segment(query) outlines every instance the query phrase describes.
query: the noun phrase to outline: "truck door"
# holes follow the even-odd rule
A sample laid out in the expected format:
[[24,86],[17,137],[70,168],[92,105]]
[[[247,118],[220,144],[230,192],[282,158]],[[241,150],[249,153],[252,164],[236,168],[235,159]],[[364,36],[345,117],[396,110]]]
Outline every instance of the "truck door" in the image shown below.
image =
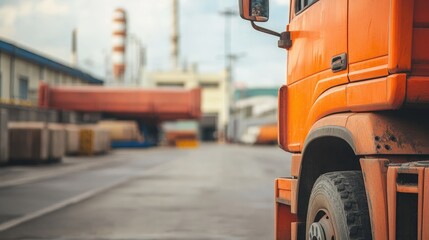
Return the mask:
[[349,18],[348,22],[349,28],[348,35],[349,61],[349,78],[351,82],[359,81],[381,77],[388,75],[388,46],[389,10],[391,1],[387,0],[360,0],[358,1],[350,1],[349,6]]
[[[299,99],[299,102],[287,102],[287,119],[288,129],[293,126],[294,131],[289,131],[287,134],[289,145],[288,147],[290,151],[300,151],[300,145],[303,141],[309,128],[317,116],[312,113],[311,109],[321,95],[330,88],[348,83],[347,53],[348,49],[347,42],[347,28],[348,0],[291,0],[290,22],[288,28],[291,33],[292,45],[288,52],[288,68],[287,73],[288,99]],[[344,98],[339,100],[345,101],[345,95]]]
[[[347,0],[292,0],[289,29],[292,33],[293,44],[288,53],[288,83],[291,84],[301,80],[314,77],[318,79],[335,76],[342,76],[346,71],[333,72],[331,69],[333,60],[335,56],[347,53]],[[345,77],[343,83],[347,82]]]

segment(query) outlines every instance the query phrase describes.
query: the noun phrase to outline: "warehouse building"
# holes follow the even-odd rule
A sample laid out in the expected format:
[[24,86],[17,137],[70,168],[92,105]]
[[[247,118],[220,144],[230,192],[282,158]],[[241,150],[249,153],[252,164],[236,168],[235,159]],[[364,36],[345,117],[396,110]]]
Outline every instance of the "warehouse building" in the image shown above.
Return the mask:
[[229,115],[230,86],[226,81],[227,76],[226,72],[212,73],[199,73],[195,67],[187,70],[177,70],[162,72],[155,72],[149,73],[148,80],[148,87],[182,88],[189,89],[199,87],[202,89],[202,96],[201,105],[203,117],[200,121],[200,138],[204,141],[212,141],[218,138],[223,139],[222,133],[224,135],[227,126]]
[[227,138],[233,142],[250,143],[255,141],[256,136],[252,132],[255,128],[266,125],[276,125],[277,121],[278,103],[277,97],[278,93],[278,88],[242,88],[234,91],[234,104],[232,104],[232,113],[230,117],[227,132]]
[[42,80],[51,85],[99,85],[104,84],[102,80],[96,78],[85,72],[60,61],[54,60],[41,54],[12,42],[0,38],[0,97],[1,101],[6,102],[12,100],[17,100],[26,101],[32,103],[37,103],[39,82]]

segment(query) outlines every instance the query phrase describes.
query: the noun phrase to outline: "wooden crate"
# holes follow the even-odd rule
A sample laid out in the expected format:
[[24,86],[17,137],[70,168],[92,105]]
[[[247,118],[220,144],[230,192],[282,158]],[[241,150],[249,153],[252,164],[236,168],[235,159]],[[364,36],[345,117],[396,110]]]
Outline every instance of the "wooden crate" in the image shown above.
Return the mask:
[[65,140],[65,149],[66,155],[76,155],[79,153],[80,133],[80,128],[76,125],[72,124],[68,124],[64,126],[66,135]]
[[66,144],[66,132],[63,124],[48,123],[47,126],[49,134],[48,155],[49,161],[54,162],[59,162],[65,154]]
[[135,121],[99,121],[98,126],[109,131],[111,141],[138,141],[142,142],[143,141],[143,137],[141,136],[140,131],[138,125]]
[[47,162],[49,159],[49,132],[47,127],[45,123],[35,122],[8,122],[9,140],[9,158],[11,163],[34,163]]
[[84,125],[80,127],[80,140],[79,153],[82,155],[93,155],[105,153],[110,150],[110,134],[108,130],[101,128],[96,125]]

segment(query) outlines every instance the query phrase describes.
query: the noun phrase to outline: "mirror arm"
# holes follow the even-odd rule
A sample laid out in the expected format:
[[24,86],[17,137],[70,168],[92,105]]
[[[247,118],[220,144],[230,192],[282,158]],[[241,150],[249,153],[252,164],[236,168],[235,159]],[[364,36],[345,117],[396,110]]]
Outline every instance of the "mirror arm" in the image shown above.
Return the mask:
[[259,31],[272,35],[276,36],[280,38],[278,42],[278,47],[281,48],[288,49],[292,46],[291,33],[288,31],[280,33],[274,31],[258,26],[253,22],[255,21],[251,21],[252,26],[255,30]]
[[258,26],[253,22],[255,21],[251,21],[252,26],[255,30],[265,33],[279,37],[281,37],[281,34],[277,32],[271,30]]

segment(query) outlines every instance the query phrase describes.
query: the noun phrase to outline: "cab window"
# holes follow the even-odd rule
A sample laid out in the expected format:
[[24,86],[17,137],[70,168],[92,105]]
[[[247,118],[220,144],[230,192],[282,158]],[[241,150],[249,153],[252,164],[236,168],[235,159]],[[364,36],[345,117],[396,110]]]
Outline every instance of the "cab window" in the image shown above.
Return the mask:
[[318,0],[295,0],[295,13],[297,14],[304,10],[305,9],[309,6],[313,4],[313,3],[317,1]]

